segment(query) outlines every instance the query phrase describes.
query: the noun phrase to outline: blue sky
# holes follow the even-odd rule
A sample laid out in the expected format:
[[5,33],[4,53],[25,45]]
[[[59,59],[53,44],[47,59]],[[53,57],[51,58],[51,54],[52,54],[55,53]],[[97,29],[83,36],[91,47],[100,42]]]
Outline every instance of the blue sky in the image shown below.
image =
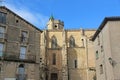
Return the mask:
[[34,25],[41,29],[44,29],[48,20],[52,13],[55,19],[59,19],[63,21],[64,21],[65,29],[78,29],[82,28],[89,29],[97,29],[101,23],[104,18],[104,17],[115,16],[120,16],[120,0],[4,0],[4,1],[3,5],[7,6],[10,9],[28,21]]

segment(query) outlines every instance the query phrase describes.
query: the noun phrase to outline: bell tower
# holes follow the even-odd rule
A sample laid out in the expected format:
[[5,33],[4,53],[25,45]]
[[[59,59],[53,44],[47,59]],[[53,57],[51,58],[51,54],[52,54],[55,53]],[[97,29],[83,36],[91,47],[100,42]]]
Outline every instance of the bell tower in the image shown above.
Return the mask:
[[52,14],[51,17],[50,17],[48,22],[47,25],[47,29],[50,30],[63,30],[64,26],[64,22],[60,20],[55,20]]

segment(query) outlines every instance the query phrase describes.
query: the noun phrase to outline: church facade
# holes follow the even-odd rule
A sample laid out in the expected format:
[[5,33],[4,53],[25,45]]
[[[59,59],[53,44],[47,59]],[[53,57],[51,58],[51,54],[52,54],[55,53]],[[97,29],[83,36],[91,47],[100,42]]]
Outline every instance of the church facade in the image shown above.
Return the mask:
[[95,67],[94,52],[93,43],[91,40],[92,36],[95,32],[97,30],[85,30],[81,29],[77,30],[65,30],[64,27],[64,23],[63,21],[54,19],[53,16],[51,16],[47,24],[47,29],[43,31],[43,32],[41,35],[41,57],[41,61],[40,65],[42,66],[42,69],[44,73],[40,74],[43,75],[40,77],[44,77],[45,80],[94,80],[95,76]]

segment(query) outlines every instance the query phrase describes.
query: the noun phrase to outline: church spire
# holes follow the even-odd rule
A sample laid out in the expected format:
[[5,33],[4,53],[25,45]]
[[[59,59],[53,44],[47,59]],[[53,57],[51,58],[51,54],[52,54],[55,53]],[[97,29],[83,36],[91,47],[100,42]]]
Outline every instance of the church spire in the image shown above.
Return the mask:
[[50,20],[54,20],[54,18],[52,14],[49,19]]

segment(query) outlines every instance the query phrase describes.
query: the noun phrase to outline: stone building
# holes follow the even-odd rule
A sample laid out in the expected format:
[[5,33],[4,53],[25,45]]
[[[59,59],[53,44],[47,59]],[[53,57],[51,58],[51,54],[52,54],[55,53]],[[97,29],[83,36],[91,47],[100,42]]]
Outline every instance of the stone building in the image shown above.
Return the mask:
[[64,27],[64,23],[63,21],[54,19],[54,18],[55,17],[51,16],[47,24],[47,29],[43,31],[43,32],[41,35],[41,53],[43,53],[39,56],[41,56],[40,60],[41,58],[40,64],[43,71],[42,75],[41,73],[41,78],[44,80],[95,80],[93,79],[95,76],[95,65],[93,43],[91,40],[92,37],[96,30],[85,30],[81,29],[75,30],[65,30]]
[[120,46],[119,42],[120,38],[120,17],[106,17],[101,24],[94,35],[92,39],[94,42],[95,49],[96,59],[96,68],[97,80],[120,80]]
[[27,21],[22,18],[18,15],[13,12],[7,8],[3,6],[0,6],[0,80],[39,80],[39,66],[40,58],[39,60],[40,46],[40,36],[42,31]]
[[75,30],[65,30],[64,27],[64,22],[60,20],[56,20],[51,16],[48,23],[47,24],[47,29],[42,31],[10,10],[7,8],[1,5],[0,10],[0,80],[93,80],[95,76],[95,67],[94,56],[93,43],[91,40],[92,37],[95,32],[95,30],[90,30],[86,29],[86,30],[81,29]]

